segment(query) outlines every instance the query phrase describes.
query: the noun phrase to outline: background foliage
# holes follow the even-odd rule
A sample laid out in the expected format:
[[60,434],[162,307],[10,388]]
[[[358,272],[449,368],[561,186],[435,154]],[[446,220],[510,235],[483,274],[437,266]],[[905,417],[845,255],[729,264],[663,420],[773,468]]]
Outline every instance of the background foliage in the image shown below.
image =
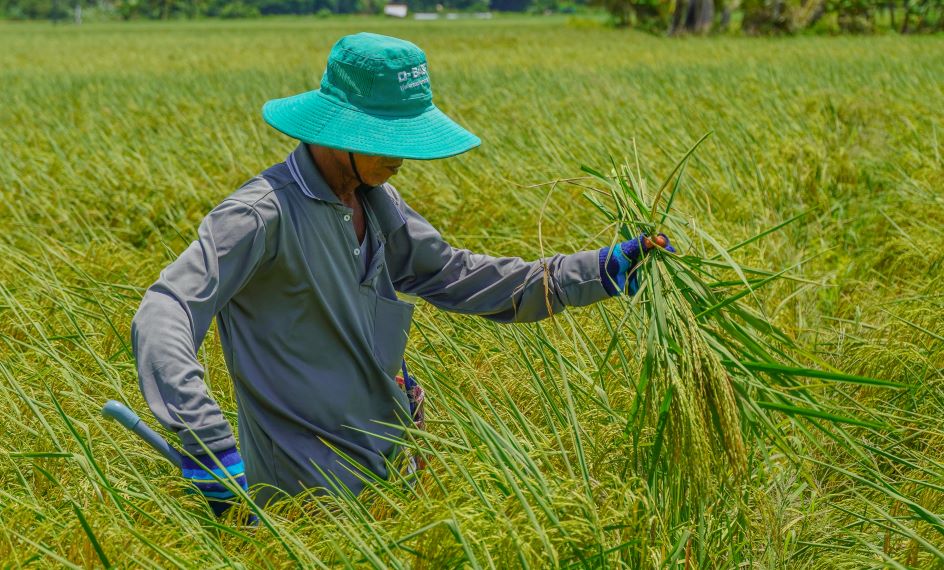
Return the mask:
[[[404,0],[411,12],[455,11],[473,12],[498,11],[502,12],[563,13],[589,13],[590,7],[602,8],[610,16],[610,23],[618,27],[631,26],[657,33],[674,35],[718,31],[740,31],[747,34],[794,34],[805,30],[822,33],[871,33],[889,31],[900,33],[931,33],[944,31],[944,0]],[[285,14],[327,16],[331,14],[379,14],[387,0],[0,0],[0,18],[21,19],[47,19],[58,21],[194,18],[208,17],[241,18]]]
[[[343,19],[101,25],[0,24],[0,337],[0,559],[13,566],[272,567],[314,566],[431,567],[655,566],[809,568],[934,567],[944,563],[940,525],[916,512],[944,513],[944,275],[943,42],[937,37],[742,39],[717,37],[675,40],[596,27],[560,18],[423,23]],[[782,420],[781,434],[802,452],[789,458],[761,440],[750,441],[745,481],[709,489],[695,498],[655,490],[627,460],[629,448],[620,435],[633,402],[640,350],[635,313],[619,299],[572,311],[540,324],[502,326],[420,305],[407,356],[428,393],[430,435],[410,444],[434,456],[415,490],[399,480],[376,484],[360,501],[325,499],[284,503],[267,511],[263,527],[247,530],[213,522],[204,503],[187,493],[177,471],[125,431],[98,416],[105,399],[121,399],[151,421],[138,390],[128,338],[130,321],[145,287],[194,238],[201,216],[252,175],[285,157],[295,144],[262,123],[261,103],[317,86],[329,48],[342,35],[364,29],[404,37],[426,49],[439,106],[483,138],[482,148],[450,160],[407,163],[393,183],[455,245],[498,255],[537,256],[600,247],[615,237],[577,186],[530,186],[625,160],[656,185],[701,134],[714,131],[689,164],[674,208],[729,246],[803,211],[803,219],[735,253],[741,264],[790,271],[798,280],[776,280],[756,294],[763,312],[808,351],[841,370],[909,385],[898,391],[808,381],[805,387],[831,406],[888,428],[852,431],[857,446],[817,436],[816,424]],[[236,406],[218,342],[211,332],[201,352],[211,392],[234,423]]]

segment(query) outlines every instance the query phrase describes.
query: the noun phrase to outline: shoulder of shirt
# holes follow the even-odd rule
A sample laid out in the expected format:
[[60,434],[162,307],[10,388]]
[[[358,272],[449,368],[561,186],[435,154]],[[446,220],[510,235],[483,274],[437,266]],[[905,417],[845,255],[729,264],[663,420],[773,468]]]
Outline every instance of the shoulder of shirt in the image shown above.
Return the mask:
[[293,180],[285,164],[280,163],[269,168],[247,181],[234,192],[225,198],[222,202],[237,202],[247,207],[256,213],[267,228],[278,222],[281,211],[277,194],[282,190],[292,184]]
[[378,190],[382,190],[388,197],[390,200],[401,212],[405,210],[406,205],[402,197],[393,185],[388,182],[386,182],[377,187]]

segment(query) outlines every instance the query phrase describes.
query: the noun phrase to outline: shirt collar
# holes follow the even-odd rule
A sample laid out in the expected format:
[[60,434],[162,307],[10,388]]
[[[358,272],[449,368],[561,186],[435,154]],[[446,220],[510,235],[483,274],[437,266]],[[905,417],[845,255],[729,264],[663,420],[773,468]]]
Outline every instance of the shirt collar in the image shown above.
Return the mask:
[[[343,204],[337,196],[330,188],[324,180],[313,159],[305,143],[300,143],[296,148],[287,158],[285,162],[293,179],[307,197],[317,200],[335,204]],[[363,195],[378,220],[381,232],[384,237],[405,224],[406,220],[400,201],[395,199],[385,190],[381,187],[374,187],[369,190],[365,191]]]
[[296,148],[287,158],[285,162],[294,180],[307,197],[331,203],[341,204],[340,200],[327,184],[317,168],[311,155],[305,143],[300,143]]

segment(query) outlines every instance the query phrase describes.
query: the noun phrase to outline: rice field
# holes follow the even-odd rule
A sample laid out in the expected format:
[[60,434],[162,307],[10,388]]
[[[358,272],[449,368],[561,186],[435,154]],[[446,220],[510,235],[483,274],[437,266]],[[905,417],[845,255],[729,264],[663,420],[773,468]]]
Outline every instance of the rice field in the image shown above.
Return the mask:
[[[0,557],[5,567],[731,568],[936,568],[944,560],[944,37],[660,38],[557,17],[424,22],[353,18],[65,25],[0,23]],[[501,325],[419,304],[406,357],[427,395],[427,433],[407,433],[404,445],[430,462],[412,485],[405,474],[373,482],[361,497],[302,497],[261,510],[259,527],[238,526],[232,518],[217,522],[201,499],[188,493],[177,469],[98,411],[107,399],[122,400],[158,429],[139,392],[130,345],[130,323],[144,290],[193,238],[202,216],[249,177],[286,157],[295,143],[263,124],[262,102],[316,87],[332,42],[359,30],[411,39],[426,51],[437,105],[483,139],[482,147],[453,159],[406,163],[391,183],[458,248],[530,258],[602,247],[620,238],[621,228],[659,217],[683,256],[653,255],[641,294],[572,310],[537,324]],[[209,389],[235,427],[237,405],[213,329],[200,351]],[[735,412],[719,419],[699,396],[708,390]],[[662,395],[688,389],[691,412],[678,412]],[[688,432],[677,418],[701,417]],[[732,391],[716,383],[729,371]],[[710,132],[679,170],[683,156]]]

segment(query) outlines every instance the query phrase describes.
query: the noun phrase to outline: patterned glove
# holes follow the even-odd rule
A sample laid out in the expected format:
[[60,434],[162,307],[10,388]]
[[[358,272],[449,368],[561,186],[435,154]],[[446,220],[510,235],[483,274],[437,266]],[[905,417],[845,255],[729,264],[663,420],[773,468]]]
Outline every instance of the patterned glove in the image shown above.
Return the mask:
[[[402,374],[395,377],[400,388],[407,394],[412,418],[417,429],[425,430],[425,412],[424,408],[425,394],[423,389],[407,371],[406,364],[404,359],[401,366]],[[426,467],[425,458],[419,454],[410,454],[410,458],[411,471],[414,473]]]
[[401,389],[405,391],[408,397],[411,415],[418,429],[425,430],[425,415],[424,406],[425,394],[422,388],[408,372],[406,366],[405,359],[403,359],[401,367],[402,375],[396,376],[396,380]]
[[[630,294],[635,295],[638,290],[638,283],[634,268],[640,259],[647,251],[644,240],[646,234],[641,234],[634,239],[622,242],[613,247],[611,256],[609,247],[601,248],[599,255],[599,263],[601,279],[604,287],[611,296],[620,295],[626,287],[628,281]],[[661,233],[657,234],[665,239],[665,249],[670,252],[675,253],[668,237]]]
[[[230,502],[236,495],[214,478],[210,471],[226,481],[227,475],[216,464],[210,455],[195,455],[196,461],[186,456],[182,457],[182,474],[184,478],[194,484],[199,492],[204,495],[216,516],[220,516],[234,503]],[[249,490],[244,472],[244,464],[235,446],[222,452],[216,454],[217,458],[227,471],[245,491]]]

